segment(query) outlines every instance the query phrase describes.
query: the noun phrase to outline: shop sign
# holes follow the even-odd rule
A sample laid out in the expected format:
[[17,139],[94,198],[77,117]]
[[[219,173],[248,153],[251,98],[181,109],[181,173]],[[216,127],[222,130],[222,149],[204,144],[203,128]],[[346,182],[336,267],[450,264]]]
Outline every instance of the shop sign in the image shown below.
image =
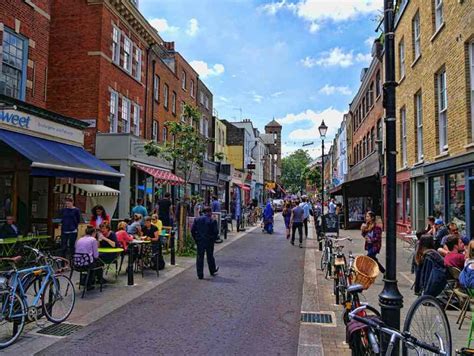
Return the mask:
[[84,136],[81,130],[73,128],[35,116],[31,115],[15,110],[0,110],[0,128],[28,134],[35,133],[40,137],[49,136],[48,139],[55,138],[61,138],[62,140],[71,141],[83,145]]

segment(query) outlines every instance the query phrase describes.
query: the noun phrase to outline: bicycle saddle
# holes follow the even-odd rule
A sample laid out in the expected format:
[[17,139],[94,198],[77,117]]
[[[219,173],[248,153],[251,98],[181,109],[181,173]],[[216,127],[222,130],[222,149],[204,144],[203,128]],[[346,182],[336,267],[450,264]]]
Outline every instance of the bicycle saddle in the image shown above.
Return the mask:
[[22,259],[22,256],[17,256],[13,257],[4,257],[0,258],[0,261],[9,262],[11,262],[15,264],[19,263]]
[[347,292],[352,293],[361,293],[363,290],[363,286],[359,284],[352,284],[354,285],[350,285],[347,289]]

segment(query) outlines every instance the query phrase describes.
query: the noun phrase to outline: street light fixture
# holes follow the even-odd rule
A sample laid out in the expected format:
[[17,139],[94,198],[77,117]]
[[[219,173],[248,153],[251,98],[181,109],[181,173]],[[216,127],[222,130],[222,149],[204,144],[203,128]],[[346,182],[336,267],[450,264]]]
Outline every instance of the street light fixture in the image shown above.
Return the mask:
[[[322,155],[321,176],[321,208],[322,214],[324,217],[324,139],[325,139],[328,128],[325,124],[323,119],[321,124],[318,128],[320,135],[322,143]],[[322,241],[320,241],[319,246],[319,250],[322,250]],[[324,228],[324,223],[323,226]]]

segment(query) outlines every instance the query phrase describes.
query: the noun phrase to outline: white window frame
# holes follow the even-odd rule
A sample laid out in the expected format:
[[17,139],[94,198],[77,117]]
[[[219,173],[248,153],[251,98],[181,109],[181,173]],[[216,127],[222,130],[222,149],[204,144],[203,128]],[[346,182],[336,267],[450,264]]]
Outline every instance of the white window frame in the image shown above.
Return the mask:
[[139,136],[140,136],[140,107],[138,104],[134,103],[133,104],[133,117],[134,131],[134,135]]
[[154,99],[159,102],[160,84],[160,77],[157,75],[155,75],[154,80],[154,89],[153,87],[154,95]]
[[209,122],[207,118],[204,118],[204,135],[207,139],[209,136]]
[[152,127],[152,140],[155,142],[157,142],[158,138],[158,122],[155,120],[153,120]]
[[116,64],[120,65],[120,53],[121,47],[120,43],[121,39],[121,32],[119,28],[117,26],[113,25],[112,38],[112,61]]
[[444,69],[437,74],[437,85],[438,107],[438,120],[439,148],[440,152],[444,152],[448,149],[447,134],[447,123],[448,119],[447,114],[448,103],[447,98],[447,85],[446,70]]
[[186,79],[186,73],[183,69],[182,74],[182,78],[181,82],[182,86],[182,89],[186,91],[186,83],[187,85],[186,81],[187,77]]
[[415,111],[416,119],[417,141],[417,158],[419,162],[423,160],[424,156],[423,147],[423,112],[422,99],[422,95],[421,91],[416,94],[415,95]]
[[208,111],[209,109],[209,97],[207,96],[205,96],[205,107]]
[[172,95],[172,101],[171,106],[172,114],[176,114],[176,105],[177,95],[173,90]]
[[165,108],[168,109],[169,103],[169,88],[167,84],[165,84],[164,87],[164,103],[163,103]]
[[420,13],[418,10],[413,19],[412,25],[413,29],[413,36],[414,62],[421,54],[421,30],[420,17]]
[[163,143],[166,143],[168,138],[167,135],[167,128],[165,127],[163,127],[162,132]]
[[112,133],[117,133],[118,131],[118,102],[119,96],[117,92],[115,91],[110,91],[110,104],[109,115],[110,125],[109,132]]
[[443,7],[443,0],[434,0],[435,2],[435,31],[439,30],[441,26],[442,26],[444,22]]
[[406,108],[402,107],[400,111],[401,132],[401,145],[402,154],[401,156],[402,160],[402,164],[405,168],[407,165],[407,137],[406,116]]
[[199,93],[200,99],[199,97],[200,104],[202,104],[203,106],[204,102],[204,94],[201,90]]
[[194,80],[191,80],[190,87],[190,93],[191,97],[193,97],[194,99],[195,95]]
[[204,123],[205,117],[202,117],[200,121],[200,134],[203,135],[204,135]]
[[129,73],[131,73],[132,69],[132,53],[133,45],[131,40],[126,36],[124,36],[124,52],[123,65],[123,69]]
[[142,52],[140,48],[136,46],[134,46],[135,50],[134,57],[136,67],[135,78],[136,79],[139,81],[141,81],[141,76],[142,58]]
[[471,138],[474,142],[474,40],[473,40],[469,43],[468,50],[469,48],[470,66],[470,89],[471,109]]
[[131,102],[128,98],[122,97],[122,111],[121,115],[122,123],[122,132],[125,133],[130,133],[130,124]]
[[405,53],[405,49],[404,40],[402,37],[402,39],[399,43],[398,50],[399,48],[399,72],[400,80],[404,78],[405,76]]

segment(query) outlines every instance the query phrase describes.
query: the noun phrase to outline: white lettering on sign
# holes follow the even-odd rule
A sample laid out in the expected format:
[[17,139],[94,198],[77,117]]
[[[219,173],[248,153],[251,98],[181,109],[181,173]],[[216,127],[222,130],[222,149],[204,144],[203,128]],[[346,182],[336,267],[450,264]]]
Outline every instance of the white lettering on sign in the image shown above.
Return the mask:
[[37,133],[39,137],[48,136],[50,137],[43,137],[49,139],[54,138],[58,141],[69,141],[73,143],[83,145],[84,139],[84,135],[81,130],[74,128],[38,117],[14,110],[0,110],[0,128],[2,129],[11,130],[27,134]]

